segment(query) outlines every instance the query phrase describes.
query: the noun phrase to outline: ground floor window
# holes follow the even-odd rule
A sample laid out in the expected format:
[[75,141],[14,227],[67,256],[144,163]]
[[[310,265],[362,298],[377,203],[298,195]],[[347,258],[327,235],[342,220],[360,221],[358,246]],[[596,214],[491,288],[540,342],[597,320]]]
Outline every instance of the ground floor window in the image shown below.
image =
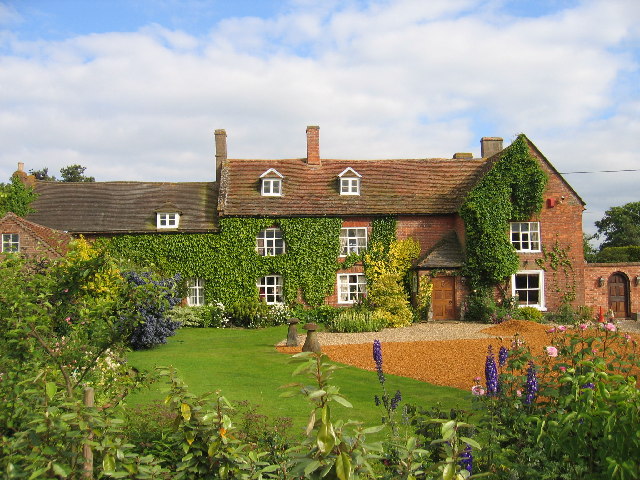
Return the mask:
[[521,271],[512,276],[511,282],[512,288],[512,295],[517,298],[518,306],[529,306],[537,308],[544,309],[544,271]]
[[339,274],[337,283],[338,287],[338,303],[355,303],[363,299],[363,298],[366,293],[366,279],[364,273],[353,273],[351,274]]
[[14,253],[19,252],[20,248],[19,247],[19,234],[2,234],[2,253]]
[[283,303],[283,296],[282,292],[283,288],[283,283],[282,276],[278,275],[271,275],[260,278],[257,285],[258,286],[260,298],[268,304],[279,304]]
[[204,305],[204,283],[203,279],[197,278],[193,278],[188,280],[187,284],[188,294],[187,301],[189,306],[199,306]]

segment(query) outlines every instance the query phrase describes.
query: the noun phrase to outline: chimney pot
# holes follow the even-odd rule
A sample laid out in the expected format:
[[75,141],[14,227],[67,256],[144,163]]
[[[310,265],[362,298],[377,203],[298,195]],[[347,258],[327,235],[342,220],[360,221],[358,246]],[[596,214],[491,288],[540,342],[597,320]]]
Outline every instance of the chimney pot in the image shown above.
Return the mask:
[[319,126],[308,126],[306,131],[307,137],[307,165],[320,165],[321,163],[319,149]]
[[18,172],[23,172],[24,170],[24,162],[18,162]]
[[481,157],[486,158],[490,157],[498,153],[503,150],[503,138],[499,137],[481,137]]

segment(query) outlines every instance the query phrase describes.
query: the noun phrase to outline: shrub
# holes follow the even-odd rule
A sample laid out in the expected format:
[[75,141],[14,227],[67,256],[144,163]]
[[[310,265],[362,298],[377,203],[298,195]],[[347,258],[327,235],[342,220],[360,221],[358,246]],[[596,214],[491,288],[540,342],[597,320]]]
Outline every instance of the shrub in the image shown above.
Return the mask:
[[310,323],[314,323],[327,325],[344,309],[327,305],[321,305],[313,308],[305,308],[301,306],[297,306],[292,312],[292,316],[299,319],[301,324]]
[[256,298],[248,298],[244,300],[233,304],[228,308],[227,312],[229,320],[234,326],[248,328],[260,328],[285,324],[291,316],[291,312],[285,305],[268,305],[264,302]]
[[346,308],[341,310],[333,319],[326,324],[328,330],[332,332],[345,333],[354,333],[379,331],[386,326],[386,319],[381,314],[375,315],[371,311],[364,309]]
[[181,327],[200,328],[226,328],[232,326],[229,320],[228,315],[223,304],[219,302],[213,304],[200,306],[182,306],[176,307],[168,314],[172,320],[180,323]]
[[136,300],[136,309],[141,319],[134,329],[129,340],[131,347],[136,350],[150,348],[156,345],[166,343],[167,338],[175,334],[175,330],[179,327],[178,323],[170,319],[167,315],[171,308],[179,304],[181,300],[178,289],[180,279],[179,275],[166,279],[156,280],[150,272],[139,273],[135,272],[126,272],[124,276],[130,284],[134,286],[133,293]]
[[481,384],[473,387],[478,406],[482,409],[481,421],[489,449],[481,460],[500,479],[525,478],[558,478],[624,479],[640,477],[640,464],[637,460],[637,452],[640,448],[637,426],[640,421],[640,392],[633,374],[640,367],[637,342],[628,335],[618,334],[616,324],[608,323],[597,327],[581,324],[571,328],[564,326],[551,329],[555,334],[551,344],[537,355],[516,339],[509,350],[500,350],[497,370],[492,352],[487,356],[487,366],[492,360],[494,369],[487,368],[487,395]]
[[516,309],[513,315],[514,318],[535,322],[542,323],[544,317],[542,312],[534,307],[521,307]]

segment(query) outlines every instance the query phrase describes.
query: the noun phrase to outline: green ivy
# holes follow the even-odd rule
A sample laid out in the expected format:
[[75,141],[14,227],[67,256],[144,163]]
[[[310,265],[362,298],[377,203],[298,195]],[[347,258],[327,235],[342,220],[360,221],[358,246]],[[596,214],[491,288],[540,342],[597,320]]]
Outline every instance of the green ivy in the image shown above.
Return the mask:
[[531,155],[526,137],[520,134],[515,141],[503,151],[500,158],[491,169],[470,192],[460,210],[460,214],[465,222],[466,230],[467,258],[464,273],[468,278],[471,289],[496,285],[519,270],[519,259],[515,249],[510,242],[508,231],[510,221],[526,221],[541,210],[543,200],[542,196],[547,182],[547,177],[535,158]]
[[[208,234],[167,234],[125,235],[103,240],[112,252],[135,263],[169,274],[179,273],[186,278],[196,277],[205,280],[205,298],[207,302],[220,301],[227,304],[250,298],[256,298],[258,294],[256,283],[263,276],[277,274],[283,276],[283,294],[286,302],[291,304],[301,300],[312,306],[321,305],[327,296],[333,292],[337,271],[362,261],[361,255],[350,255],[344,263],[339,263],[341,218],[225,218],[220,220],[220,232]],[[276,226],[281,229],[286,246],[285,254],[274,256],[261,256],[256,253],[256,237],[262,229]],[[387,247],[395,237],[395,219],[388,217],[373,219],[370,243],[378,242]]]

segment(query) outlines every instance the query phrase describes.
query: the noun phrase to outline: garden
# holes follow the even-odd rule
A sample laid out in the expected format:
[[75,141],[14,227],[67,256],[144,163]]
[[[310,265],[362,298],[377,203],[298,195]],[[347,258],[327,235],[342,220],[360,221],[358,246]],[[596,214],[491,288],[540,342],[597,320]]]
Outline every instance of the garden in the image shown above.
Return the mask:
[[[583,310],[564,309],[561,317],[545,319],[508,303],[480,306],[487,311],[485,331],[493,338],[434,342],[373,343],[327,346],[321,354],[279,351],[273,346],[286,336],[286,320],[293,316],[322,325],[325,330],[357,332],[410,323],[421,316],[394,295],[399,277],[385,268],[387,287],[371,292],[378,309],[364,303],[346,311],[323,306],[311,309],[273,308],[255,300],[193,308],[178,306],[185,293],[181,277],[163,277],[116,260],[107,252],[79,239],[69,254],[60,261],[42,261],[8,257],[0,266],[0,359],[0,465],[4,478],[277,479],[316,478],[339,479],[538,479],[636,479],[640,477],[640,399],[638,385],[637,337],[621,331],[612,319],[599,320]],[[430,378],[417,380],[396,368],[406,362],[416,372],[426,371],[442,357],[442,368],[461,371],[466,383],[445,386]],[[477,352],[473,365],[469,365],[468,352]]]

